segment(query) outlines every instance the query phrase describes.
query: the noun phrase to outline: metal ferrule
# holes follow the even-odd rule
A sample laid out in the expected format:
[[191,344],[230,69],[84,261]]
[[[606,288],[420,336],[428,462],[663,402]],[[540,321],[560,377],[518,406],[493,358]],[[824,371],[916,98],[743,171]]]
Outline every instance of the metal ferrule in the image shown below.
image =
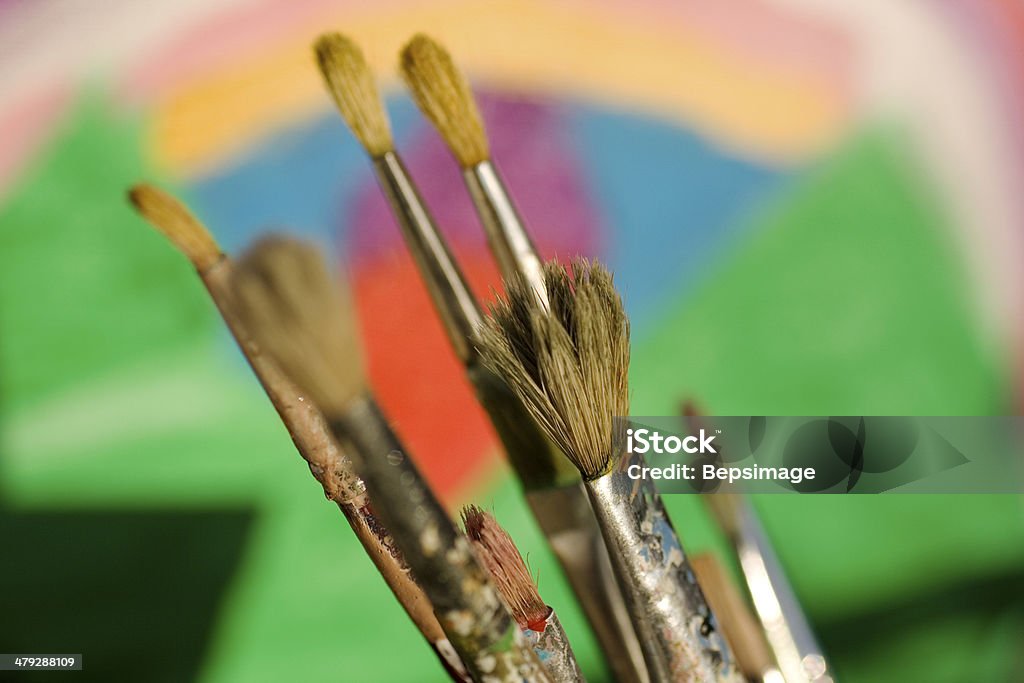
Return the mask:
[[749,503],[745,500],[736,502],[739,506],[736,533],[734,541],[740,566],[757,616],[786,683],[831,683],[833,679],[831,670],[766,534]]
[[524,278],[531,286],[543,306],[547,308],[548,302],[543,276],[543,264],[517,212],[503,181],[491,161],[485,161],[462,170],[464,178],[486,233],[490,248],[497,261],[503,278],[510,279],[516,275]]
[[647,683],[648,679],[639,646],[617,586],[610,575],[608,555],[578,471],[539,429],[518,400],[501,380],[482,367],[476,366],[468,368],[471,381],[503,444],[510,462],[522,484],[528,505],[557,559],[586,616],[619,683]]
[[390,531],[395,542],[430,601],[446,635],[474,679],[506,683],[548,683],[549,679],[492,584],[486,572],[478,563],[465,536],[459,533],[408,455],[372,397],[366,394],[351,402],[344,415],[331,418],[329,425],[340,440],[352,446],[355,463],[373,499],[381,502],[375,511]]
[[628,478],[626,468],[632,464],[644,465],[642,456],[626,454],[621,468],[584,483],[609,550],[613,568],[638,637],[652,682],[699,683],[712,681],[738,683],[744,680],[708,606],[658,494],[649,480]]
[[392,206],[408,247],[417,265],[455,351],[462,362],[467,362],[477,354],[473,345],[482,317],[476,300],[457,265],[406,169],[395,152],[388,152],[373,160],[379,183]]
[[620,590],[613,575],[608,552],[583,485],[578,483],[554,488],[530,490],[525,492],[526,501],[553,551],[600,645],[615,680],[621,683],[648,683],[649,679],[641,650]]
[[584,683],[585,680],[580,670],[567,636],[553,609],[551,609],[541,631],[528,628],[523,629],[523,634],[547,672],[553,683]]

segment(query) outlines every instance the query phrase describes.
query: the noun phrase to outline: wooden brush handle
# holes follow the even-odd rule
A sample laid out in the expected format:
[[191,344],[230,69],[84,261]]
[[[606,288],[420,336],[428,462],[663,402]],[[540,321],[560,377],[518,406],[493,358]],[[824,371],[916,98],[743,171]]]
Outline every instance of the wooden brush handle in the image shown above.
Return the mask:
[[395,596],[417,628],[437,654],[454,681],[465,681],[466,677],[460,675],[461,663],[447,644],[447,639],[433,611],[433,607],[420,587],[415,582],[388,532],[372,512],[363,483],[352,469],[351,463],[329,431],[321,413],[257,346],[231,310],[229,281],[232,267],[230,261],[225,257],[199,273],[211,297],[280,417],[297,449],[322,487],[327,498],[337,503],[366,552]]
[[730,643],[739,668],[748,679],[761,680],[765,672],[776,667],[764,635],[749,608],[717,557],[711,553],[702,553],[690,557],[690,563],[707,600],[718,620],[726,639]]

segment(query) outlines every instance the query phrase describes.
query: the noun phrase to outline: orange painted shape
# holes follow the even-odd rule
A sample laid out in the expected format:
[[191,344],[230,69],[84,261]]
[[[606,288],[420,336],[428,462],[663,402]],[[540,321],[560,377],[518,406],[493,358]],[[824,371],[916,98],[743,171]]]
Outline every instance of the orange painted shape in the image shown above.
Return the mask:
[[[370,380],[381,404],[422,471],[443,500],[451,504],[483,478],[493,473],[499,459],[498,442],[489,422],[476,400],[463,368],[455,357],[416,268],[406,251],[395,251],[374,260],[360,260],[353,270],[354,290],[367,358]],[[459,254],[459,261],[478,295],[500,281],[487,253],[470,254]]]

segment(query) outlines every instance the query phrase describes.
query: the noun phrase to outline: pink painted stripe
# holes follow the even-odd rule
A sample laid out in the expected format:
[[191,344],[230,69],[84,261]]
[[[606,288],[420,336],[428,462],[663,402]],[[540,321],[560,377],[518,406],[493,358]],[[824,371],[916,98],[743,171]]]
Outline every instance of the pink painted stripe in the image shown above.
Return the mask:
[[[366,11],[366,5],[358,0],[270,0],[265,2],[232,9],[212,17],[191,31],[176,35],[144,57],[139,64],[124,75],[118,88],[118,100],[135,105],[151,100],[160,93],[226,64],[246,59],[291,36],[306,34],[312,36],[333,26],[340,12],[347,10],[351,12]],[[411,0],[378,0],[373,3],[373,13],[392,5],[407,4]]]
[[[978,54],[982,55],[998,86],[995,94],[1000,97],[1006,107],[1005,118],[1006,125],[1004,133],[1013,141],[1018,185],[1024,186],[1024,131],[1019,124],[1024,120],[1024,6],[1013,0],[963,0],[941,5],[953,15],[955,25],[965,32],[977,48]],[[1017,197],[1024,210],[1024,197]]]
[[[1024,132],[1019,125],[1024,119],[1024,7],[1016,0],[964,0],[958,3],[949,3],[948,8],[953,15],[956,25],[971,33],[999,85],[998,92],[1005,104],[1005,132],[1014,149],[1013,160],[1014,187],[1024,187]],[[1016,384],[1017,408],[1024,415],[1024,315],[1015,315],[1016,325],[1013,350]],[[1018,194],[1015,198],[1019,215],[1024,214],[1024,197]]]
[[58,121],[72,99],[73,89],[65,85],[53,85],[36,91],[32,96],[23,99],[0,112],[0,130],[3,134],[0,138],[0,195],[5,194],[6,190],[34,152],[48,139]]

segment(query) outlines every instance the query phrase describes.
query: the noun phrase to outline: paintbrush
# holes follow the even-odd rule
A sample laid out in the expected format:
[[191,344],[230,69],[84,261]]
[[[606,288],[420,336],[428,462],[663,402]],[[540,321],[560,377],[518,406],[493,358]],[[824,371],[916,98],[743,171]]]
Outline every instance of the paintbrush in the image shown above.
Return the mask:
[[262,347],[321,410],[333,436],[348,447],[357,472],[362,476],[372,497],[382,502],[377,509],[433,606],[438,620],[474,680],[546,682],[550,680],[470,548],[468,540],[456,529],[391,428],[366,382],[358,343],[343,313],[347,306],[316,249],[297,241],[278,238],[257,244],[240,263],[232,279],[232,291],[243,321]]
[[782,683],[781,675],[775,663],[765,637],[742,595],[731,580],[726,570],[714,554],[706,552],[691,556],[691,565],[707,600],[718,620],[725,638],[731,646],[739,668],[749,680],[765,683]]
[[352,463],[330,434],[320,412],[280,371],[266,355],[262,355],[246,329],[231,309],[229,284],[233,266],[206,228],[175,198],[152,185],[140,184],[129,190],[129,199],[138,212],[157,229],[190,260],[289,433],[293,442],[327,497],[338,505],[367,553],[414,624],[431,645],[454,680],[464,680],[464,668],[448,642],[428,600],[409,574],[409,569],[386,529],[377,520],[363,483],[352,469]]
[[580,683],[584,681],[568,639],[554,610],[543,601],[524,561],[510,536],[497,522],[492,515],[475,506],[466,506],[462,513],[463,525],[477,555],[489,573],[513,616],[554,682]]
[[[444,49],[428,37],[418,34],[406,45],[401,58],[401,71],[417,104],[438,130],[458,161],[503,278],[509,280],[517,277],[528,283],[539,304],[546,307],[548,295],[544,284],[542,262],[489,156],[489,145],[479,112],[468,84]],[[530,507],[556,555],[600,643],[617,679],[622,683],[645,683],[648,679],[639,644],[628,617],[623,599],[611,575],[608,553],[586,496],[576,479],[562,476],[562,482],[541,480],[532,486],[524,480]]]
[[505,278],[516,272],[529,283],[540,301],[545,303],[542,262],[521,220],[505,184],[491,160],[489,146],[482,119],[468,83],[444,48],[426,35],[418,34],[412,38],[402,51],[401,70],[418,106],[437,129],[462,168],[463,176],[486,233],[490,247]]
[[[720,490],[701,497],[732,545],[755,612],[783,677],[786,683],[832,683],[832,670],[767,535],[748,497],[742,494]],[[701,429],[700,411],[694,401],[683,402],[682,412],[693,431]]]
[[557,449],[552,447],[508,389],[481,365],[477,347],[483,316],[475,297],[394,146],[387,116],[370,71],[358,46],[340,33],[322,35],[315,44],[317,60],[329,91],[345,121],[371,159],[379,182],[397,219],[404,239],[420,272],[447,336],[503,443],[513,466],[528,490],[554,484],[572,484],[579,481],[578,473]]
[[650,479],[632,479],[625,473],[630,464],[644,465],[639,455],[625,453],[624,418],[628,413],[629,323],[609,272],[599,264],[576,258],[570,273],[555,261],[544,266],[544,281],[550,306],[540,306],[529,284],[518,278],[506,283],[507,295],[493,306],[482,338],[485,363],[507,382],[545,431],[579,469],[610,553],[614,573],[622,590],[652,681],[739,681],[743,680],[690,568],[677,535]]
[[418,267],[450,341],[501,440],[535,518],[547,538],[600,641],[617,679],[623,683],[644,683],[647,679],[637,642],[618,591],[601,577],[611,574],[607,554],[575,468],[543,434],[508,388],[481,364],[477,348],[483,317],[475,298],[393,144],[388,120],[370,71],[357,44],[335,32],[321,36],[315,44],[316,58],[329,92],[352,132],[371,158],[379,182],[395,214],[406,243]]

